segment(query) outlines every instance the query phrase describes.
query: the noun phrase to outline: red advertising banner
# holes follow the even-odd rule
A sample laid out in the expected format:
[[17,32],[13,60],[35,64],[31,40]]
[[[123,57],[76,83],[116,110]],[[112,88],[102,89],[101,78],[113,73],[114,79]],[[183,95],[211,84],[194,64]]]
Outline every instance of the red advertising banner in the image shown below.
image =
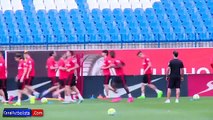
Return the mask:
[[195,94],[199,94],[201,96],[213,96],[213,75],[189,75],[188,78],[188,96],[193,96]]
[[[179,53],[179,58],[183,61],[185,69],[185,74],[207,74],[212,73],[212,69],[210,65],[212,61],[213,55],[213,48],[194,48],[189,49],[176,49]],[[145,49],[141,51],[148,56],[152,62],[153,72],[154,75],[165,75],[168,63],[172,58],[173,60],[173,54],[174,49]],[[142,64],[142,59],[137,57],[136,53],[140,50],[115,50],[116,54],[116,57],[124,61],[126,65],[124,69],[126,75],[138,75],[143,73]],[[103,62],[103,58],[101,55],[101,51],[82,51],[84,54],[83,67],[84,65],[83,75],[85,76],[89,76],[102,75],[100,67],[102,66]]]
[[[208,74],[213,72],[213,71],[210,65],[212,61],[213,55],[213,48],[194,48],[189,49],[176,49],[179,53],[179,58],[183,61],[185,69],[185,74]],[[74,51],[75,55],[78,57],[78,61],[81,67],[81,71],[78,71],[79,75],[88,76],[99,76],[103,75],[101,68],[104,59],[101,54],[101,50],[90,50],[86,51]],[[152,69],[153,75],[165,75],[168,64],[168,63],[172,58],[173,60],[173,54],[172,54],[174,49],[141,49],[144,54],[150,58],[152,65],[153,71]],[[117,58],[122,60],[125,64],[124,71],[126,75],[140,75],[143,73],[142,64],[142,59],[138,57],[137,56],[137,52],[140,50],[135,49],[133,50],[115,50],[116,56]],[[36,64],[36,76],[40,76],[42,77],[47,75],[45,66],[47,58],[48,58],[49,51],[29,51]],[[14,57],[15,51],[12,52],[8,51],[7,59],[8,67],[8,71],[12,71],[16,70],[17,63],[14,61]],[[58,60],[64,52],[65,51],[57,51],[57,56],[56,60]],[[14,77],[16,74],[16,72],[9,72],[9,77]]]

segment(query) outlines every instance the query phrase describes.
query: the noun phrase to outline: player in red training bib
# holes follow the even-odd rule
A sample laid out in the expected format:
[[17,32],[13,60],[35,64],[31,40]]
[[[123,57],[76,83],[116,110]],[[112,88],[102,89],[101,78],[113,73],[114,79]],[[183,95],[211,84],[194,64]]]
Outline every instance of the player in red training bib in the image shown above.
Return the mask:
[[60,88],[63,88],[65,85],[66,79],[67,81],[68,75],[66,65],[66,54],[63,54],[59,61],[58,60],[59,77]]
[[163,94],[163,92],[157,88],[154,84],[151,83],[152,67],[150,59],[144,54],[143,55],[142,51],[139,51],[137,54],[138,58],[139,56],[143,61],[142,63],[144,71],[143,75],[144,74],[142,82],[141,91],[141,96],[137,97],[140,99],[145,99],[145,86],[147,83],[147,86],[156,91],[157,95],[157,98],[161,98]]
[[23,58],[21,54],[17,53],[16,52],[15,59],[18,63],[18,73],[16,77],[17,84],[18,88],[18,99],[16,103],[12,105],[16,106],[20,106],[21,104],[21,100],[22,94],[23,94],[27,95],[30,99],[30,104],[34,104],[35,102],[35,96],[32,96],[28,91],[25,86],[25,82],[27,73],[27,69],[28,67],[26,62]]
[[73,52],[74,51],[67,51],[66,54],[62,55],[62,56],[58,63],[59,67],[59,73],[60,87],[61,85],[60,90],[55,91],[53,94],[54,96],[58,95],[64,91],[65,93],[65,98],[63,103],[67,103],[76,102],[72,99],[71,94],[78,96],[79,100],[78,103],[80,103],[84,100],[79,91],[77,87],[76,88],[77,79],[75,75],[76,69],[77,69],[79,65],[77,64],[77,60],[74,55]]
[[5,60],[4,60],[2,52],[0,52],[0,95],[1,95],[3,99],[2,100],[3,103],[6,103],[7,102],[6,97],[4,91],[5,88],[6,90],[6,71]]
[[[123,68],[125,65],[125,63],[124,62],[120,60],[115,57],[115,53],[114,51],[110,51],[110,56],[112,60],[112,61],[111,65],[110,65],[112,69],[114,68],[116,79],[121,80],[122,82],[123,87],[125,90],[129,98],[128,98],[127,102],[129,102],[129,103],[134,101],[134,100],[130,92],[129,91],[128,86],[127,86],[124,74]],[[112,99],[112,102],[118,102],[122,100],[121,97],[116,98]]]
[[24,58],[26,62],[28,67],[27,72],[26,78],[27,78],[25,82],[26,88],[38,98],[39,97],[39,93],[32,88],[32,80],[34,79],[35,75],[35,65],[34,61],[31,57],[27,51],[25,51],[24,54]]
[[[60,90],[55,91],[53,94],[54,96],[58,95],[57,96],[62,96],[60,95],[59,94],[63,91],[64,91],[65,84],[68,77],[68,75],[66,67],[66,54],[63,54],[59,60],[58,63],[59,77]],[[61,98],[60,100],[62,101],[64,99]]]
[[68,75],[67,79],[65,83],[65,98],[63,103],[69,103],[73,101],[71,98],[71,87],[73,91],[76,92],[77,95],[79,99],[78,103],[81,103],[83,100],[83,98],[80,93],[77,87],[76,86],[77,82],[75,74],[76,71],[79,66],[77,62],[77,60],[74,55],[74,52],[72,51],[67,51],[66,54],[67,58],[66,63],[66,70]]
[[[57,69],[58,71],[58,66],[56,61],[55,58],[57,55],[55,51],[53,53],[53,51],[49,53],[49,57],[46,62],[47,74],[49,75],[47,75],[48,77],[51,81],[52,87],[51,87],[47,90],[45,90],[42,94],[42,96],[44,96],[48,94],[48,93],[59,89],[59,85],[57,81],[56,75]],[[60,98],[62,97],[58,96],[59,99],[62,99]]]
[[[107,99],[109,91],[110,87],[109,89],[108,83],[109,85],[109,80],[111,79],[110,70],[111,58],[107,55],[109,54],[108,50],[103,50],[102,53],[102,55],[104,58],[103,64],[101,68],[105,79],[104,80],[104,88],[106,92],[106,97],[103,97],[101,94],[97,97],[100,99]],[[112,91],[114,91],[116,90],[112,88]]]

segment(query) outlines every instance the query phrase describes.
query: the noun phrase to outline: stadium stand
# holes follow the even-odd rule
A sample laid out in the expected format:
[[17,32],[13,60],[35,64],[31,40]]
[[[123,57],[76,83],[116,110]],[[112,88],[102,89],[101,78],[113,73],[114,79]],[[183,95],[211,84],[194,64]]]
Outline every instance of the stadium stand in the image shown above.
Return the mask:
[[198,41],[213,41],[213,0],[134,0],[0,0],[0,44],[3,45],[12,44],[17,45],[22,44],[26,45],[35,44],[64,44],[68,43],[70,44],[81,43],[131,43],[154,42],[175,42]]

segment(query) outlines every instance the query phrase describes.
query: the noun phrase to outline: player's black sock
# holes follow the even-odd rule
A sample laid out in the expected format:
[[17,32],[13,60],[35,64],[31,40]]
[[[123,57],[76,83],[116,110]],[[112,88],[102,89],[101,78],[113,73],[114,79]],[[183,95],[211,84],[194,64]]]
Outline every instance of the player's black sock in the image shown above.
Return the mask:
[[129,94],[130,93],[128,88],[127,85],[125,85],[123,86],[127,94]]
[[5,100],[8,101],[8,94],[6,88],[3,88],[3,91],[5,95]]

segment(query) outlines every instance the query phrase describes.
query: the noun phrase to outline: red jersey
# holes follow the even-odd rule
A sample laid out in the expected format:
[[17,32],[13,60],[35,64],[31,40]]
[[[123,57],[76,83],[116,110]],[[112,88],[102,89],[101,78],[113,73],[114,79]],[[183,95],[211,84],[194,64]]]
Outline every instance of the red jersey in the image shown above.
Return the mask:
[[[105,57],[104,60],[103,67],[106,67],[110,65],[112,61],[111,60],[109,57]],[[103,69],[103,74],[106,75],[110,75],[110,71],[109,68],[107,69]]]
[[[59,68],[59,79],[62,80],[67,78],[67,71],[65,70],[60,70]],[[61,58],[58,63],[58,66],[61,67],[66,67],[65,60]]]
[[[18,76],[17,74],[18,80],[20,80],[24,73],[24,69],[27,69],[28,68],[27,63],[27,62],[22,59],[19,61],[18,68]],[[26,79],[26,75],[25,74],[24,79]]]
[[1,80],[5,80],[6,78],[6,69],[5,62],[4,58],[0,58],[0,78]]
[[[77,62],[78,61],[74,58],[71,57],[67,59],[66,64],[67,65],[65,65],[67,69],[69,69],[75,67],[75,65]],[[72,71],[68,72],[68,74],[74,74],[75,70],[70,70]]]
[[[123,67],[118,67],[120,68],[114,68],[115,70],[116,75],[121,76],[119,75],[124,75]],[[114,66],[119,66],[120,64],[124,64],[124,62],[120,60],[115,58],[116,59],[112,59],[112,64],[116,65]]]
[[[30,72],[29,76],[34,77],[35,75],[35,64],[33,59],[32,58],[28,58],[26,61],[28,65],[28,67],[32,67],[31,71]],[[28,68],[28,70],[29,70],[29,69]]]
[[[151,61],[150,60],[148,57],[145,57],[142,64],[143,64],[143,69],[145,70],[148,66]],[[152,68],[151,67],[144,73],[147,74],[152,74]]]
[[50,66],[55,67],[57,66],[56,60],[55,62],[54,56],[53,58],[52,56],[48,58],[46,63],[48,75],[48,77],[52,78],[50,77],[56,77],[56,70],[54,69],[49,69],[52,67]]

